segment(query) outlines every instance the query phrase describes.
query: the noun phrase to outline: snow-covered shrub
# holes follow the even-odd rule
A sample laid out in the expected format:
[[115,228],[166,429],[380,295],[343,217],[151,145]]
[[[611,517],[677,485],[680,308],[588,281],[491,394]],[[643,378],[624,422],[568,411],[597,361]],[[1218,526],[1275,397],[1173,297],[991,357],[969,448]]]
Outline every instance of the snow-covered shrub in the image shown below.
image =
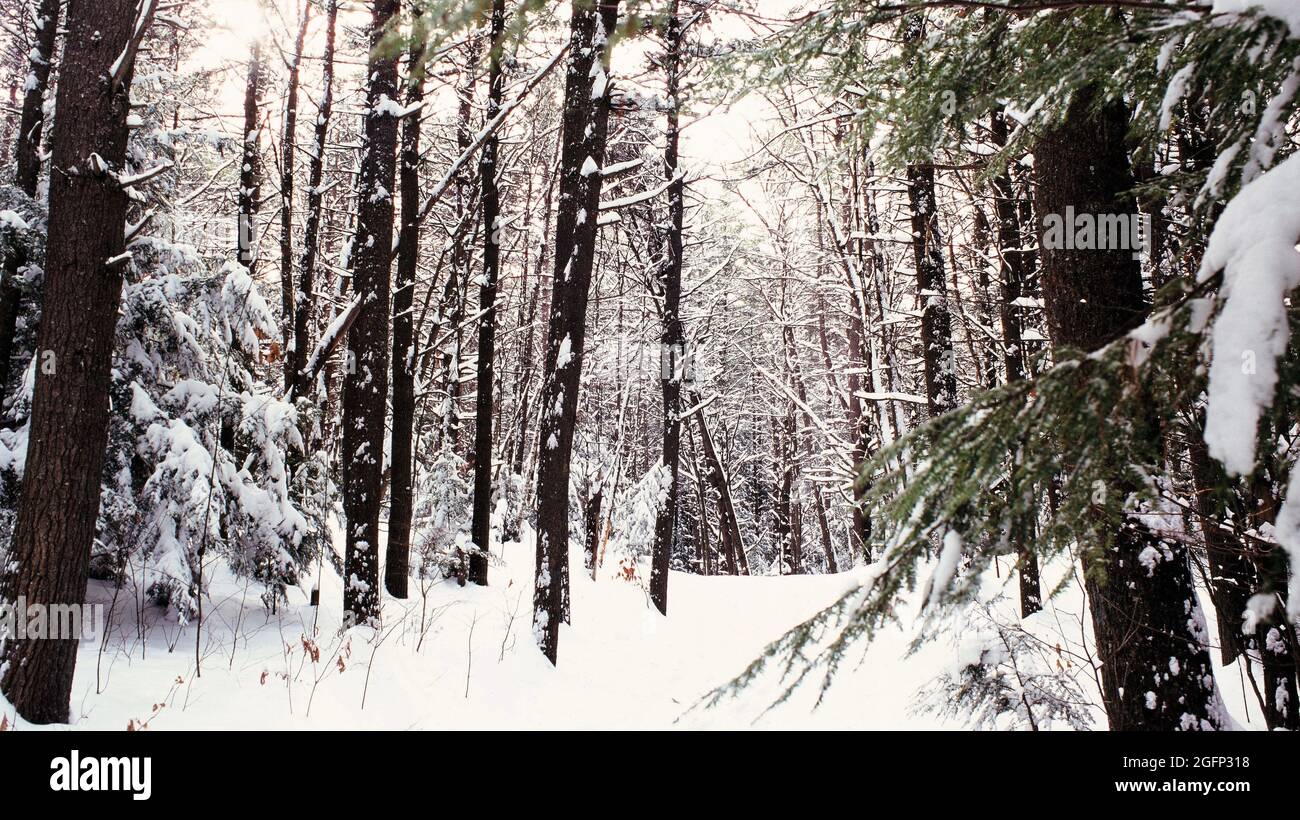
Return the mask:
[[970,607],[967,632],[961,636],[956,662],[919,694],[915,710],[932,712],[979,729],[1018,729],[1041,730],[1056,728],[1089,729],[1092,725],[1093,707],[1078,679],[1084,670],[1062,649],[1060,640],[1049,642],[1031,633],[1031,625],[1000,617],[996,607],[1001,598]]
[[614,503],[604,565],[609,573],[627,580],[627,567],[634,567],[641,561],[648,558],[653,551],[657,516],[667,500],[667,495],[671,482],[671,472],[661,463],[657,463],[641,479],[620,493]]
[[449,448],[442,448],[438,457],[426,471],[418,472],[414,496],[416,501],[412,525],[412,543],[419,557],[415,567],[421,578],[455,577],[463,578],[467,571],[470,525],[470,508],[471,488],[466,478],[469,466]]

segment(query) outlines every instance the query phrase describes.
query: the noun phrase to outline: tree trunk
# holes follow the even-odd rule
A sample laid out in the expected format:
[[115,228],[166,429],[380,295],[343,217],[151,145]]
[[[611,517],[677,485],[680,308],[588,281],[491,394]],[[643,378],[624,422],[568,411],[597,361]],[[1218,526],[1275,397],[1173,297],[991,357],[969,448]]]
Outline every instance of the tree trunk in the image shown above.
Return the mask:
[[922,306],[921,334],[927,402],[930,416],[936,417],[955,408],[957,404],[954,356],[951,333],[951,318],[947,301],[942,245],[935,197],[934,170],[932,165],[916,165],[907,167],[908,193],[911,212],[911,225],[919,300]]
[[[29,55],[28,78],[20,117],[15,150],[16,168],[15,184],[29,197],[35,198],[40,168],[40,149],[44,127],[43,103],[48,86],[58,26],[60,6],[59,0],[42,0],[35,12],[33,48]],[[4,394],[9,382],[14,339],[21,306],[21,290],[17,282],[22,261],[16,253],[5,257],[3,277],[0,281],[0,399]]]
[[[122,260],[128,197],[113,175],[125,172],[132,61],[125,62],[117,83],[108,79],[114,64],[125,51],[136,21],[134,0],[70,0],[66,49],[56,105],[61,117],[53,141],[48,240],[41,324],[36,345],[42,360],[54,366],[37,368],[27,458],[8,568],[0,583],[2,599],[46,606],[81,606],[85,603],[88,563],[95,532],[108,427],[112,353],[125,264]],[[21,717],[34,723],[67,722],[77,647],[77,639],[11,640],[4,645],[2,688]]]
[[380,48],[388,21],[398,12],[398,0],[373,0],[369,34],[371,51],[368,63],[367,103],[358,199],[354,288],[363,305],[348,335],[349,365],[344,375],[343,452],[343,503],[346,519],[344,610],[351,624],[375,620],[379,613],[379,520],[382,504],[382,468],[388,383],[390,266],[394,227],[393,199],[398,121],[382,104],[397,99],[397,57]]
[[[1098,528],[1114,527],[1102,552],[1095,550],[1085,562],[1085,580],[1101,671],[1102,697],[1112,731],[1222,727],[1222,703],[1214,687],[1213,669],[1207,650],[1185,548],[1180,542],[1160,542],[1136,516],[1118,522],[1098,521]],[[1135,184],[1124,142],[1129,116],[1121,104],[1111,103],[1096,111],[1092,88],[1077,93],[1062,124],[1042,136],[1034,153],[1038,177],[1036,209],[1040,219],[1065,213],[1067,206],[1079,214],[1121,214],[1133,212],[1134,203],[1127,193]],[[1128,250],[1081,250],[1047,247],[1040,227],[1043,290],[1053,345],[1094,351],[1141,321],[1145,313],[1139,263]],[[1137,488],[1121,486],[1109,489],[1123,498]],[[1144,563],[1138,556],[1145,553],[1164,557]]]
[[[993,179],[999,261],[1000,295],[998,310],[1003,340],[1003,354],[1007,383],[1023,380],[1026,374],[1026,355],[1022,338],[1024,321],[1018,301],[1024,294],[1026,258],[1022,250],[1025,244],[1018,219],[1016,197],[1010,171],[1006,169]],[[1024,521],[1016,528],[1020,531],[1012,534],[1018,557],[1020,610],[1023,618],[1041,610],[1041,589],[1037,556],[1026,544],[1033,536],[1034,521]],[[991,127],[994,145],[1005,146],[1008,138],[1008,128],[1005,113],[1000,109],[993,113]]]
[[[482,585],[488,584],[488,556],[491,544],[490,531],[493,447],[493,393],[497,289],[500,263],[500,206],[497,182],[498,138],[495,133],[485,142],[480,162],[484,243],[484,274],[480,290],[480,322],[478,343],[475,446],[472,527],[474,550],[470,558],[470,581]],[[505,19],[504,0],[493,0],[491,10],[491,31],[487,120],[491,120],[499,112],[504,88],[502,65]]]
[[247,72],[243,111],[242,153],[237,204],[237,238],[236,249],[238,261],[247,268],[250,275],[254,275],[257,261],[257,245],[256,216],[260,207],[261,164],[259,126],[262,91],[261,62],[261,47],[255,41],[251,48]]
[[585,322],[597,233],[597,220],[609,107],[609,33],[613,33],[618,17],[619,0],[601,0],[593,5],[574,1],[571,22],[571,45],[564,100],[560,194],[555,235],[554,276],[542,394],[543,408],[539,430],[537,571],[534,604],[534,631],[544,655],[555,664],[563,600],[562,578],[568,558],[569,477],[585,339]]
[[[385,571],[385,587],[395,598],[407,598],[413,509],[415,384],[416,341],[413,316],[415,283],[420,252],[418,215],[420,207],[420,184],[419,180],[421,115],[417,110],[402,122],[400,158],[401,222],[395,286],[393,296],[392,341],[392,414],[390,505]],[[407,104],[413,106],[423,103],[423,46],[412,47],[408,62]]]
[[[924,376],[929,415],[932,419],[957,407],[955,363],[944,266],[942,237],[939,226],[933,163],[907,165],[906,172],[912,238],[918,295],[922,313],[920,333],[924,366]],[[905,23],[904,40],[909,41],[919,40],[924,35],[924,17],[913,12]]]
[[291,356],[296,388],[295,395],[306,398],[311,395],[312,385],[307,379],[304,370],[313,342],[315,303],[316,269],[322,213],[325,150],[332,110],[335,45],[338,9],[338,0],[328,0],[326,35],[323,59],[322,96],[318,109],[309,172],[307,207],[302,260],[299,270],[294,318],[294,344]]
[[281,329],[285,392],[292,390],[296,379],[294,348],[296,341],[294,313],[295,307],[295,296],[293,270],[293,201],[295,185],[296,143],[300,69],[306,33],[312,8],[310,4],[304,6],[292,56],[288,66],[288,78],[281,149],[281,183],[280,188],[281,210],[280,260],[281,266]]
[[[694,415],[700,434],[701,448],[707,467],[707,480],[718,495],[719,527],[723,552],[728,564],[728,573],[735,575],[749,575],[749,568],[728,478],[715,447],[702,410],[696,410]],[[690,400],[692,405],[700,405],[699,397],[693,394]]]
[[678,15],[678,0],[671,0],[665,27],[666,53],[664,59],[669,107],[664,159],[665,175],[669,182],[667,253],[662,268],[664,294],[661,360],[667,364],[666,372],[660,374],[663,398],[663,426],[662,463],[669,472],[670,481],[665,502],[657,514],[650,580],[650,600],[663,615],[667,613],[669,572],[678,512],[681,425],[680,412],[682,382],[688,377],[689,354],[686,350],[681,315],[681,281],[683,261],[684,194],[685,184],[679,173],[679,159],[681,88],[682,22]]

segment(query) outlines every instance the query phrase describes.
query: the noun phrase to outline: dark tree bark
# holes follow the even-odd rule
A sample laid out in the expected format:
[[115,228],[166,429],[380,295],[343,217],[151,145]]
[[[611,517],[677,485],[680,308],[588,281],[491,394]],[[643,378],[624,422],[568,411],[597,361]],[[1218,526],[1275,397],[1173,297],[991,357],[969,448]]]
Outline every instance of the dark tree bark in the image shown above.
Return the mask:
[[[1103,551],[1085,560],[1085,581],[1101,670],[1102,695],[1111,730],[1161,730],[1220,727],[1222,705],[1214,686],[1212,662],[1189,615],[1197,605],[1185,546],[1177,541],[1161,542],[1137,517],[1099,519],[1094,526],[1111,532]],[[1128,192],[1136,184],[1124,142],[1129,117],[1123,105],[1110,102],[1097,111],[1092,89],[1077,92],[1062,125],[1043,134],[1035,150],[1038,218],[1064,214],[1071,205],[1078,214],[1131,214],[1136,206]],[[1052,342],[1055,346],[1092,350],[1110,342],[1141,321],[1145,312],[1139,263],[1128,250],[1082,250],[1041,247],[1042,284]],[[1116,486],[1107,490],[1126,498],[1136,487]],[[1154,561],[1138,559],[1145,550],[1160,556]]]
[[[924,376],[929,414],[932,419],[957,407],[955,363],[951,332],[951,320],[944,269],[943,244],[938,218],[934,165],[930,162],[908,165],[906,171],[912,238],[918,293],[922,313],[920,333],[924,366]],[[905,42],[918,40],[924,35],[924,17],[914,12],[906,19],[904,35]]]
[[[40,149],[44,127],[43,103],[49,83],[58,27],[60,7],[60,0],[42,0],[35,11],[33,48],[29,55],[28,78],[19,123],[15,151],[16,169],[15,184],[29,197],[35,198],[41,164]],[[8,254],[4,261],[3,277],[0,281],[0,398],[8,386],[18,317],[21,310],[21,290],[16,281],[23,261],[15,254]]]
[[957,404],[955,364],[951,333],[951,317],[947,300],[942,247],[934,185],[934,170],[932,165],[914,165],[907,168],[908,190],[918,294],[922,307],[921,334],[927,402],[930,416],[936,417],[955,408]]
[[28,58],[28,78],[25,90],[15,151],[16,170],[15,184],[29,196],[35,196],[41,163],[40,150],[45,123],[43,105],[51,71],[59,20],[60,0],[41,0],[35,12],[33,46]]
[[663,615],[667,612],[669,571],[678,511],[681,426],[681,391],[689,359],[681,319],[681,281],[683,261],[683,240],[685,183],[679,172],[679,154],[683,29],[678,13],[678,0],[671,0],[665,27],[666,52],[663,59],[669,105],[664,162],[665,174],[670,183],[668,189],[668,216],[666,255],[662,262],[663,298],[661,357],[667,364],[667,371],[660,374],[663,398],[663,426],[662,463],[669,472],[670,482],[666,499],[656,518],[650,582],[651,601]]
[[[408,116],[402,123],[399,180],[401,195],[401,222],[395,286],[393,296],[392,423],[390,506],[385,571],[385,585],[390,594],[403,599],[407,597],[411,530],[413,511],[415,381],[417,352],[413,316],[415,283],[420,250],[418,216],[420,205],[420,184],[419,180],[421,115],[417,112]],[[423,102],[423,47],[418,45],[410,51],[406,102],[412,107]]]
[[[500,264],[500,206],[497,182],[498,138],[495,133],[485,142],[480,161],[481,198],[484,238],[484,274],[480,290],[480,321],[478,343],[472,529],[474,551],[471,555],[469,577],[474,584],[488,585],[488,554],[490,547],[493,444],[493,402],[497,284]],[[502,65],[505,19],[504,0],[493,0],[491,8],[488,105],[486,118],[490,120],[499,112],[504,88]]]
[[355,263],[353,287],[363,306],[348,335],[349,365],[344,377],[343,422],[343,503],[346,519],[344,610],[353,623],[375,620],[379,613],[379,521],[382,504],[382,466],[388,386],[390,277],[394,227],[393,200],[398,124],[393,112],[382,107],[398,98],[397,59],[380,48],[386,25],[399,9],[398,0],[373,0],[369,34],[371,50],[368,65],[367,103],[359,189]]
[[293,389],[296,377],[294,349],[297,341],[295,330],[295,295],[293,271],[293,201],[295,186],[296,144],[300,67],[312,5],[306,4],[295,41],[294,51],[288,64],[288,78],[281,149],[281,183],[280,188],[281,210],[280,260],[281,268],[281,328],[284,374],[284,389],[286,393]]
[[[618,17],[619,0],[599,0],[594,4],[574,2],[571,20],[571,43],[562,117],[562,147],[560,193],[555,235],[554,278],[549,317],[542,397],[543,409],[539,432],[537,576],[534,600],[534,633],[545,656],[555,664],[563,605],[563,577],[568,560],[569,475],[585,341],[585,323],[594,256],[609,107],[609,58],[608,35],[613,33]],[[593,88],[599,76],[602,88]]]
[[[48,243],[38,354],[54,366],[37,368],[27,460],[10,554],[12,564],[0,581],[0,595],[10,602],[22,597],[30,605],[63,606],[84,604],[89,558],[95,531],[108,426],[112,350],[126,260],[122,258],[128,197],[114,176],[125,171],[130,86],[134,60],[128,55],[114,81],[112,66],[126,52],[136,21],[135,0],[70,0],[67,44],[56,104],[61,116],[53,140]],[[20,716],[34,723],[67,722],[78,640],[11,640],[4,645],[2,688]]]
[[[702,410],[696,410],[694,415],[700,435],[701,449],[706,465],[706,479],[718,497],[719,526],[721,546],[728,568],[728,573],[734,575],[749,575],[749,570],[743,541],[727,474],[714,445],[713,440]],[[690,402],[697,407],[700,403],[698,395],[692,394]]]
[[[1015,188],[1008,168],[993,179],[999,262],[1000,295],[998,311],[1003,340],[1003,358],[1008,383],[1022,380],[1026,374],[1026,354],[1022,337],[1024,320],[1018,301],[1024,294],[1027,260],[1022,248],[1026,245],[1018,217]],[[1041,610],[1041,588],[1037,556],[1027,545],[1027,540],[1033,537],[1034,522],[1026,521],[1019,524],[1012,535],[1018,558],[1020,611],[1023,618]],[[1005,113],[999,109],[992,116],[991,129],[995,146],[1005,146],[1008,138],[1008,127]]]
[[260,207],[260,190],[262,174],[260,147],[260,111],[262,99],[262,84],[261,47],[255,41],[251,48],[247,72],[243,111],[242,155],[237,200],[237,234],[236,251],[238,261],[246,267],[251,275],[255,273],[257,261],[257,242],[256,217]]
[[312,386],[304,371],[313,344],[317,255],[322,216],[325,149],[332,110],[335,48],[338,8],[338,0],[328,0],[326,11],[327,19],[323,59],[322,94],[317,113],[308,177],[306,222],[304,228],[303,250],[296,290],[294,317],[294,344],[290,358],[295,379],[295,395],[302,397],[311,396]]

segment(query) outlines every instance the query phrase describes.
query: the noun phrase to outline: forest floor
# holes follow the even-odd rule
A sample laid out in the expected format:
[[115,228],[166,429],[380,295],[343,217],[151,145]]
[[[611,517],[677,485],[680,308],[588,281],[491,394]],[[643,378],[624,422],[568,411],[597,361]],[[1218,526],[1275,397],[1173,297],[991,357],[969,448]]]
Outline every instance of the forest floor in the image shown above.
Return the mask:
[[[73,729],[315,729],[752,728],[893,729],[961,728],[917,707],[919,692],[970,650],[960,641],[943,636],[908,655],[915,606],[900,607],[900,625],[888,629],[837,676],[820,706],[815,706],[821,678],[815,674],[783,703],[771,706],[783,689],[770,675],[711,709],[698,705],[701,697],[738,674],[770,642],[859,583],[862,570],[830,576],[714,577],[672,573],[668,617],[653,612],[643,587],[610,568],[595,582],[581,571],[581,557],[574,555],[572,622],[560,632],[559,667],[551,667],[534,646],[531,631],[533,545],[507,543],[485,589],[442,580],[422,590],[414,579],[407,601],[384,597],[384,627],[341,630],[341,591],[336,573],[326,570],[319,608],[312,608],[303,589],[290,588],[290,602],[269,615],[252,587],[231,577],[213,579],[200,642],[201,675],[195,675],[195,629],[149,605],[142,610],[120,593],[103,643],[81,642],[72,701]],[[1068,589],[1037,617],[1046,640],[1071,645],[1078,636],[1077,596]],[[1237,669],[1219,671],[1220,687],[1234,717],[1248,726]],[[92,580],[91,600],[111,604],[112,587]],[[29,728],[0,697],[0,708],[14,728]]]

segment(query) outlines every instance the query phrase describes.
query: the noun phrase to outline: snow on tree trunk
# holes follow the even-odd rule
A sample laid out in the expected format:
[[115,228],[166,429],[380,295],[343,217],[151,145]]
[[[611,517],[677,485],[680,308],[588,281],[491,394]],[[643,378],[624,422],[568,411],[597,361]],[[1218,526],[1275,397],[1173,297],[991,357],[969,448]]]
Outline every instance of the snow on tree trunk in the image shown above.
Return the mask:
[[[552,663],[557,661],[559,628],[563,610],[564,590],[563,577],[568,559],[569,479],[585,340],[587,303],[594,261],[600,193],[604,176],[589,169],[603,160],[609,113],[608,84],[604,93],[592,99],[596,76],[604,77],[609,69],[609,36],[617,23],[619,0],[602,0],[593,6],[574,1],[571,22],[571,44],[564,99],[560,192],[555,235],[554,280],[549,315],[539,434],[537,561],[533,624],[537,644]],[[567,352],[563,366],[559,361],[562,348]]]
[[395,174],[398,121],[391,109],[397,94],[397,58],[380,47],[388,21],[398,10],[398,0],[374,0],[369,30],[370,51],[355,244],[354,289],[362,301],[361,309],[348,334],[348,363],[344,377],[343,412],[343,503],[346,520],[346,543],[344,575],[344,609],[353,623],[372,621],[379,615],[379,521],[383,498],[383,466],[388,386],[390,275],[394,227],[393,194]]
[[[416,345],[413,316],[415,283],[420,251],[418,216],[420,201],[419,167],[421,117],[415,112],[402,122],[399,181],[401,193],[399,249],[393,298],[392,423],[390,506],[385,572],[385,587],[395,598],[407,597],[413,505],[415,382]],[[407,104],[415,107],[423,103],[423,47],[415,45],[408,59]]]

